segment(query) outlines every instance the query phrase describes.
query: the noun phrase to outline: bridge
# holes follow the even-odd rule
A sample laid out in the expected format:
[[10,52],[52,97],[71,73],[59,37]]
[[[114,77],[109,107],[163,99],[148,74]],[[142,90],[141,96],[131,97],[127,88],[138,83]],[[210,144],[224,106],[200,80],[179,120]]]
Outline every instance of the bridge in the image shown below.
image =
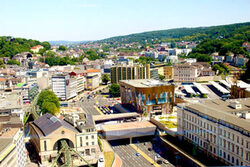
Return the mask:
[[137,137],[150,136],[154,135],[157,127],[155,125],[148,121],[138,121],[134,122],[130,122],[113,124],[103,125],[101,127],[104,138],[105,138],[110,141],[113,140],[126,139],[130,139],[131,142],[132,140],[132,138]]
[[104,124],[111,121],[116,121],[118,123],[124,122],[131,121],[135,120],[141,116],[137,113],[133,112],[131,113],[121,113],[117,114],[101,115],[93,115],[93,120],[94,120],[96,124]]

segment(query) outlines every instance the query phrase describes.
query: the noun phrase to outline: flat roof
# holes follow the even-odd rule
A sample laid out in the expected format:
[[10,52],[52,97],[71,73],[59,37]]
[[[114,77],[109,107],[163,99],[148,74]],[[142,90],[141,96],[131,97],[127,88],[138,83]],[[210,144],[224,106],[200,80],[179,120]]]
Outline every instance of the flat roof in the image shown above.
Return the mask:
[[225,85],[226,87],[231,88],[231,83],[230,85],[227,81],[223,80],[219,80],[219,82]]
[[124,130],[135,129],[142,128],[140,129],[147,128],[156,128],[156,126],[148,121],[143,121],[141,122],[132,122],[124,123],[114,124],[106,125],[102,125],[103,130],[106,131],[115,131]]
[[[223,121],[229,123],[227,124],[232,124],[244,129],[248,131],[250,131],[250,120],[248,119],[240,118],[236,115],[233,113],[246,112],[250,112],[250,98],[246,98],[244,99],[239,99],[227,100],[225,101],[217,99],[215,100],[208,100],[200,101],[199,103],[185,104],[180,104],[183,105],[185,109],[185,107],[189,108],[201,113],[209,116],[216,119],[223,120]],[[239,102],[242,106],[242,108],[240,109],[234,109],[231,107],[230,106],[230,102],[235,102],[235,101]]]
[[13,139],[9,138],[0,138],[0,155],[4,149],[5,150],[8,146],[9,145],[11,144]]
[[114,119],[123,118],[135,117],[139,117],[140,115],[138,113],[132,112],[134,113],[121,113],[117,114],[103,115],[93,115],[94,122],[95,121],[101,121]]
[[206,89],[199,83],[194,82],[194,84],[193,82],[194,86],[198,87],[196,88],[200,90],[199,91],[203,94],[209,94],[210,92]]
[[228,94],[231,92],[229,91],[217,83],[213,81],[209,81],[209,83],[210,83],[218,90],[222,93],[224,94]]
[[143,88],[153,87],[164,86],[171,85],[171,84],[165,81],[156,80],[152,79],[137,79],[133,80],[121,80],[118,82],[124,83],[130,85],[134,87]]
[[188,92],[186,93],[192,94],[196,94],[196,92],[192,89],[191,85],[184,85],[184,89]]

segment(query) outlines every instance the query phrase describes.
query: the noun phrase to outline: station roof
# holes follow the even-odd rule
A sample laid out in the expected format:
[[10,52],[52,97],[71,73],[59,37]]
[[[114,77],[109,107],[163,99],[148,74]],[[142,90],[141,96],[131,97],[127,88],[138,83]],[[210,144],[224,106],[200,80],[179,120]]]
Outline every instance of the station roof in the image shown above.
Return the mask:
[[222,93],[224,94],[228,94],[231,92],[229,91],[217,83],[213,81],[209,81],[214,87]]
[[231,86],[227,81],[223,80],[219,80],[219,82],[225,85],[226,87],[231,88]]
[[209,94],[210,92],[206,89],[199,83],[195,83],[194,81],[194,85],[198,88],[196,89],[200,89],[198,90],[203,94]]
[[196,92],[192,89],[191,85],[184,85],[184,87],[187,92],[187,93],[192,94],[196,94]]
[[156,126],[148,121],[144,121],[140,122],[136,122],[120,123],[118,124],[102,125],[103,130],[106,131],[117,131],[124,130],[137,129],[152,128],[156,128]]

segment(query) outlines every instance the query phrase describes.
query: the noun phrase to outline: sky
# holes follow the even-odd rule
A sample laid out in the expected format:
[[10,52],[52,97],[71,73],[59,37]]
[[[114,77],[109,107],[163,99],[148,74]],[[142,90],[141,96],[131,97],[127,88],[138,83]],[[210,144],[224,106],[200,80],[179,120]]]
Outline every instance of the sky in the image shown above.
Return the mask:
[[115,36],[148,31],[174,28],[207,26],[237,23],[250,21],[250,0],[0,0],[0,36],[7,36],[20,37],[39,40],[41,41],[60,40],[76,41],[97,40]]

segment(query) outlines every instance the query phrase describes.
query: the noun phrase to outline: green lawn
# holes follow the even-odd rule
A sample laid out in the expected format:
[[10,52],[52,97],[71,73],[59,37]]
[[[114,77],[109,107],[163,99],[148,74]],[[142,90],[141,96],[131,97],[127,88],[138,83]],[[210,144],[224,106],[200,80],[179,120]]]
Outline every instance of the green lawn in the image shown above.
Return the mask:
[[175,122],[167,121],[159,121],[166,126],[168,128],[177,128],[177,124],[173,123]]

